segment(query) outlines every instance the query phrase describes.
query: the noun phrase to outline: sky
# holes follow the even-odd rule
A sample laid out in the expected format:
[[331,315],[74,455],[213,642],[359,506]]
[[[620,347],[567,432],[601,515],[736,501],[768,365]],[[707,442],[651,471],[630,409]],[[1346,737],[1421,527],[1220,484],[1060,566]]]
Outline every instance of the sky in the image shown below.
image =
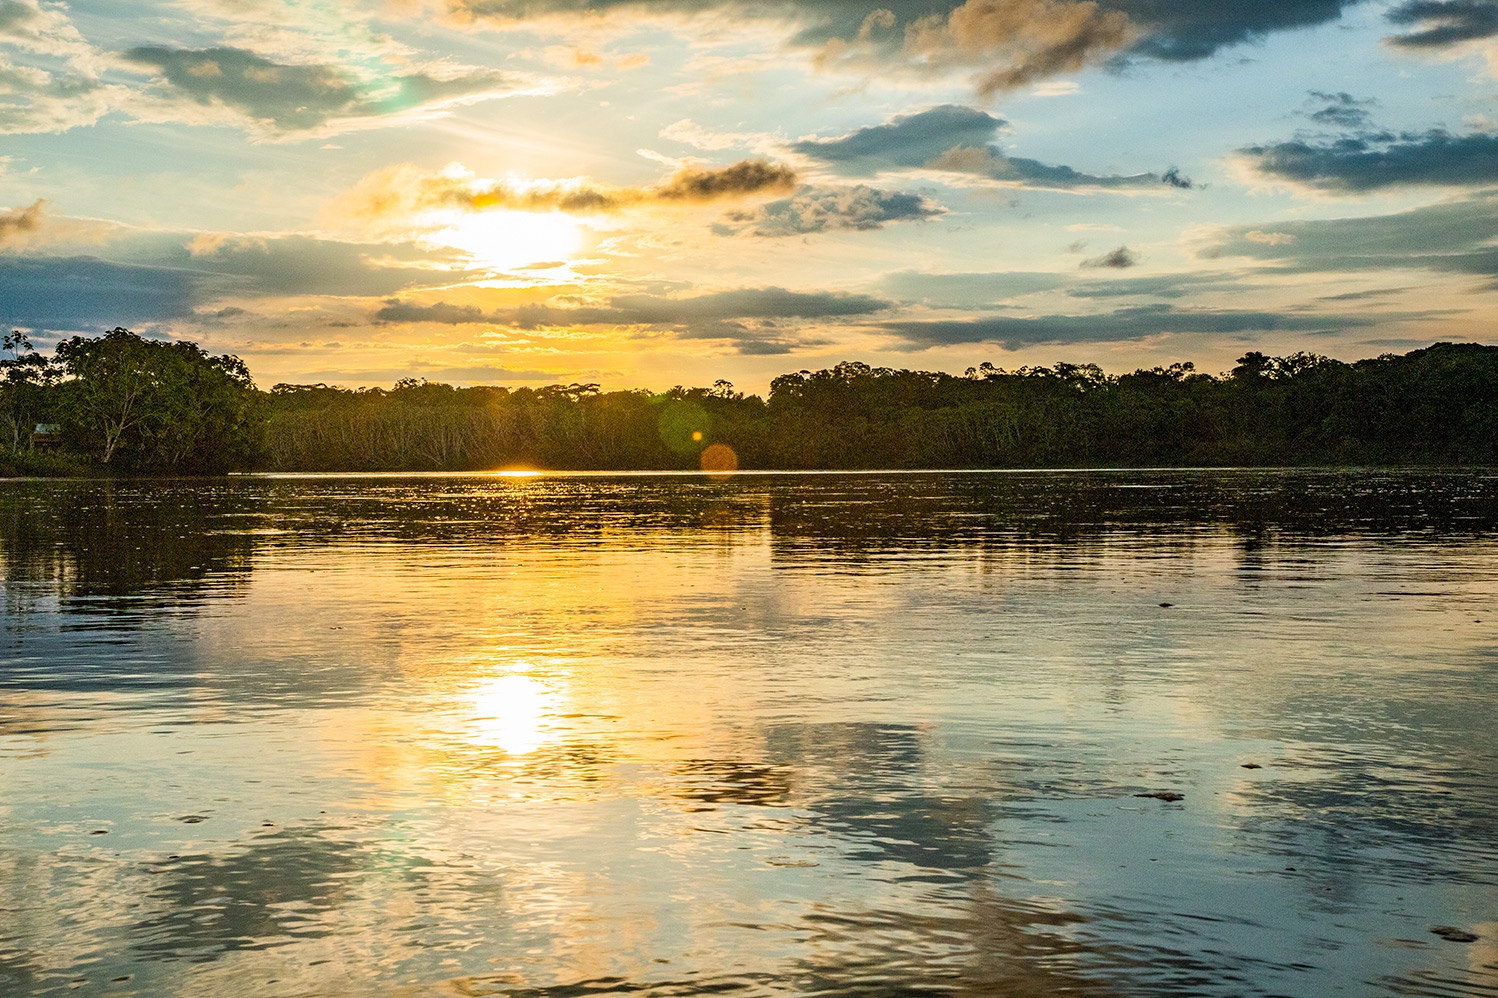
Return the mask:
[[322,0],[0,0],[0,324],[26,331],[39,347],[119,326],[243,357],[261,388],[284,382],[387,386],[405,376],[457,384],[599,383],[606,390],[731,383],[761,394],[775,375],[855,360],[883,367],[961,372],[969,367],[1096,363],[1113,373],[1186,361],[1215,374],[1246,352],[1322,354],[1349,361],[1446,341],[1498,341],[1498,0]]

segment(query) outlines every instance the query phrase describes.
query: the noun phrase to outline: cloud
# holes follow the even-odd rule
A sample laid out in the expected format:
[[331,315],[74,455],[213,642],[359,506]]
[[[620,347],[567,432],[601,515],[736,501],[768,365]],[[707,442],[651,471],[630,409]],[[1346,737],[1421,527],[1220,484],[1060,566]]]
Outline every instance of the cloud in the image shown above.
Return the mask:
[[1498,248],[1491,244],[1498,229],[1498,194],[1490,193],[1387,215],[1229,227],[1222,230],[1199,254],[1208,258],[1235,256],[1263,261],[1278,271],[1300,273],[1354,273],[1382,269],[1410,269],[1498,278]]
[[674,297],[644,293],[615,295],[594,300],[565,295],[547,302],[485,312],[473,305],[454,305],[444,302],[427,305],[388,299],[372,318],[377,322],[483,323],[519,330],[638,327],[668,334],[677,339],[727,341],[741,354],[776,355],[824,342],[795,333],[798,324],[870,315],[891,308],[894,302],[866,295],[831,292],[799,292],[776,287],[757,287]]
[[[901,56],[927,71],[976,66],[980,71],[975,81],[978,94],[984,97],[1020,87],[1044,78],[1098,64],[1132,44],[1137,34],[1127,14],[1084,0],[970,0],[945,15],[935,14],[917,19],[905,27]],[[830,45],[826,51],[830,57],[838,50]]]
[[1057,75],[1128,60],[1149,59],[1181,63],[1209,58],[1224,48],[1257,41],[1274,32],[1309,28],[1337,20],[1356,0],[1257,0],[1251,3],[1184,3],[1177,0],[969,0],[932,7],[917,0],[902,0],[870,13],[868,8],[798,4],[813,22],[796,40],[820,45],[819,64],[868,72],[895,69],[925,74],[972,68],[978,71],[974,81],[980,95],[988,96]]
[[175,93],[198,105],[227,108],[274,132],[289,133],[322,128],[333,121],[389,115],[458,102],[469,102],[510,94],[534,84],[529,78],[493,70],[449,67],[441,76],[428,72],[365,78],[340,65],[320,63],[296,64],[279,63],[240,48],[179,49],[156,46],[131,48],[120,55],[128,63],[149,68]]
[[1313,100],[1325,104],[1320,109],[1309,114],[1309,119],[1320,125],[1345,129],[1356,129],[1365,128],[1371,123],[1368,108],[1376,106],[1378,102],[1372,99],[1360,100],[1345,92],[1330,93],[1319,91],[1310,91],[1309,95]]
[[1498,135],[1478,133],[1464,136],[1453,135],[1439,128],[1420,133],[1364,133],[1316,143],[1299,140],[1241,148],[1238,153],[1254,172],[1329,193],[1356,194],[1397,186],[1474,186],[1498,182]]
[[1138,261],[1133,252],[1126,246],[1120,246],[1105,254],[1084,260],[1080,263],[1080,267],[1090,269],[1102,268],[1123,269],[1135,266]]
[[1176,299],[1205,292],[1228,292],[1239,293],[1253,288],[1236,275],[1216,273],[1182,273],[1144,277],[1111,279],[1069,288],[1066,292],[1071,297],[1091,299],[1142,296]]
[[787,191],[796,183],[796,174],[790,167],[757,160],[746,160],[721,168],[686,167],[672,174],[664,184],[650,189],[656,199],[666,201],[705,202],[755,193]]
[[1184,190],[1194,189],[1196,185],[1191,179],[1182,175],[1177,167],[1171,166],[1160,177],[1161,182],[1171,187]]
[[1122,308],[1109,313],[1086,315],[1052,315],[1029,317],[992,316],[957,320],[894,320],[877,323],[875,327],[899,337],[911,349],[979,343],[997,343],[1010,351],[1041,344],[1097,343],[1138,340],[1170,333],[1236,333],[1289,330],[1310,333],[1332,333],[1343,329],[1373,325],[1380,320],[1366,316],[1291,314],[1245,310],[1180,309],[1160,304]]
[[[223,307],[223,298],[280,298],[302,296],[387,297],[431,282],[433,257],[412,244],[348,243],[302,236],[227,237],[204,241],[198,233],[133,233],[107,244],[98,256],[36,256],[0,255],[0,324],[81,330],[177,319],[194,319]],[[472,280],[478,273],[455,267],[442,273],[444,281]]]
[[1174,187],[1188,187],[1192,184],[1173,170],[1167,177],[1148,173],[1126,176],[1098,176],[1082,173],[1063,165],[1049,165],[1033,159],[1009,156],[990,142],[1007,121],[982,111],[955,105],[943,105],[919,112],[895,116],[883,124],[863,127],[839,137],[825,139],[807,138],[791,144],[791,151],[825,165],[837,173],[850,176],[873,175],[886,171],[919,169],[969,175],[1012,185],[1048,189],[1113,188],[1144,188],[1167,184]]
[[409,243],[381,244],[336,241],[298,235],[266,236],[192,236],[164,234],[120,246],[116,251],[138,261],[179,268],[202,275],[205,283],[223,293],[275,296],[321,295],[358,297],[389,296],[413,286],[431,282],[434,265],[441,268],[444,282],[476,278],[479,272],[458,266],[458,256],[438,257]]
[[189,316],[201,299],[200,278],[190,272],[170,268],[119,264],[91,257],[53,258],[0,257],[0,326],[62,330],[93,330]]
[[95,51],[85,40],[67,16],[65,6],[59,4],[45,7],[35,0],[0,0],[0,42],[19,50],[40,55],[57,57],[78,63],[89,63],[95,58]]
[[730,213],[716,231],[763,237],[781,237],[833,231],[866,231],[880,228],[891,222],[932,219],[945,214],[945,208],[921,195],[882,190],[864,185],[848,187],[807,187],[789,199],[770,202],[751,210]]
[[121,86],[103,84],[97,79],[68,70],[52,70],[9,64],[0,56],[0,134],[36,134],[57,133],[93,124],[128,98],[129,90]]
[[[0,212],[0,248],[23,245],[41,230],[44,218],[43,211],[44,199],[39,199],[27,207]],[[5,11],[0,7],[0,17]]]
[[99,74],[104,59],[78,32],[62,4],[43,6],[35,0],[0,0],[0,134],[50,133],[92,124],[129,96],[127,87],[103,83]]
[[798,292],[776,287],[758,287],[679,297],[642,294],[616,295],[596,304],[540,305],[521,306],[495,317],[506,324],[523,329],[564,326],[631,325],[670,326],[733,320],[823,319],[867,315],[891,307],[891,301],[867,295],[835,292]]
[[1141,37],[1131,49],[1131,55],[1173,62],[1197,61],[1214,55],[1223,48],[1260,40],[1271,33],[1309,28],[1339,20],[1345,8],[1355,5],[1359,0],[1258,0],[1246,3],[1182,3],[1177,0],[1108,0],[1104,6],[1124,12],[1141,28]]
[[573,214],[604,214],[643,204],[689,204],[710,202],[765,193],[785,193],[795,188],[796,172],[788,166],[757,160],[746,160],[719,168],[689,166],[676,171],[657,185],[638,187],[613,186],[584,178],[533,182],[480,180],[457,163],[434,173],[409,164],[397,164],[368,174],[334,206],[335,213],[366,220],[409,218],[427,211],[446,209],[469,211],[495,210],[556,211]]
[[804,139],[790,145],[792,151],[830,166],[838,172],[850,175],[869,174],[892,168],[920,168],[954,148],[984,147],[1008,122],[983,111],[958,105],[940,105],[921,112],[898,115],[880,125],[863,127],[840,137],[828,139]]
[[1208,58],[1226,47],[1254,42],[1274,32],[1308,28],[1337,20],[1356,0],[1256,0],[1250,3],[1214,3],[1167,0],[874,0],[861,4],[839,0],[791,0],[770,4],[746,0],[446,0],[445,6],[458,20],[555,28],[613,13],[674,18],[683,26],[705,11],[731,11],[731,16],[786,24],[793,45],[813,51],[819,67],[868,75],[898,73],[927,77],[967,73],[984,96],[1123,59],[1152,59],[1178,63]]
[[714,151],[737,147],[756,148],[767,139],[763,134],[746,132],[718,132],[699,125],[690,119],[681,119],[663,128],[659,133],[661,137],[703,150]]
[[1470,41],[1498,36],[1498,4],[1481,0],[1411,0],[1391,9],[1385,16],[1391,23],[1405,27],[1419,26],[1419,30],[1388,38],[1388,43],[1399,48],[1420,50],[1442,48]]
[[440,301],[432,305],[425,306],[390,298],[373,316],[374,321],[381,323],[416,322],[431,322],[451,324],[469,324],[489,321],[483,311],[474,305],[456,305]]

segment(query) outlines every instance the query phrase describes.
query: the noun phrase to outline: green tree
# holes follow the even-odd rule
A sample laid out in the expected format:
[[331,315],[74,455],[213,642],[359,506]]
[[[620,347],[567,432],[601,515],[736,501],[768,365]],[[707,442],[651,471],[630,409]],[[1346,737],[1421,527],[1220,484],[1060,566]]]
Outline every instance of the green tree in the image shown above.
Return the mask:
[[209,356],[194,343],[147,340],[122,327],[97,338],[73,337],[58,344],[55,358],[69,376],[62,389],[59,407],[70,438],[106,465],[173,471],[218,471],[251,463],[260,449],[263,430],[262,404],[245,365],[235,356]]
[[0,350],[9,355],[0,357],[0,424],[12,451],[20,451],[23,441],[29,441],[33,427],[49,409],[59,373],[52,360],[38,353],[29,339],[20,330],[14,330],[0,339]]

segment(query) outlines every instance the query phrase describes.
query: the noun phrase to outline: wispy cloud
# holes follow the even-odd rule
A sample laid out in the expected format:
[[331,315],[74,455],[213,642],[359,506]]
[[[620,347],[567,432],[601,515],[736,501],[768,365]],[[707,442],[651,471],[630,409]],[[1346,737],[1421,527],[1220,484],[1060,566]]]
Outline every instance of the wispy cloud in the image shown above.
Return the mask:
[[1291,314],[1254,310],[1183,309],[1172,305],[1156,304],[1123,308],[1110,312],[1084,315],[996,316],[948,320],[890,320],[876,324],[878,328],[899,338],[908,350],[978,343],[996,343],[1011,351],[1042,344],[1099,343],[1136,340],[1168,334],[1189,333],[1228,334],[1276,331],[1328,334],[1345,329],[1377,325],[1377,317],[1339,314]]
[[533,88],[537,81],[524,75],[467,67],[444,66],[440,74],[432,71],[382,75],[355,72],[346,66],[324,63],[294,64],[276,62],[243,49],[224,47],[193,50],[152,46],[129,49],[120,55],[126,63],[151,71],[165,90],[200,106],[222,108],[271,133],[287,134],[317,129],[325,132],[332,123],[404,114],[504,96]]
[[1488,288],[1498,287],[1498,246],[1493,245],[1494,233],[1498,233],[1498,194],[1487,193],[1391,214],[1339,219],[1288,221],[1271,225],[1237,226],[1220,230],[1200,254],[1206,258],[1241,257],[1258,260],[1278,271],[1300,273],[1361,273],[1378,270],[1425,270],[1440,273],[1465,274],[1489,278]]
[[333,207],[334,213],[366,220],[403,219],[431,210],[452,209],[463,211],[512,210],[536,212],[557,211],[572,214],[605,214],[644,204],[667,205],[699,204],[760,194],[787,193],[795,187],[797,173],[786,165],[757,160],[746,160],[723,167],[689,166],[677,170],[657,184],[645,186],[615,186],[584,178],[532,181],[490,181],[477,178],[472,172],[456,164],[440,171],[428,171],[410,164],[396,164],[367,175]]

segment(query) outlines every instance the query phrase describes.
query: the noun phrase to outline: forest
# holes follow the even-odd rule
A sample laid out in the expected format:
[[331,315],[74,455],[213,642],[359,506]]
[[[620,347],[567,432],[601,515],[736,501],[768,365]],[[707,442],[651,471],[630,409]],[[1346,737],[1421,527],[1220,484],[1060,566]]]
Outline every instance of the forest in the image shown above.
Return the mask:
[[209,355],[194,344],[148,339],[119,327],[97,338],[66,338],[46,357],[20,331],[6,335],[0,365],[0,472],[12,474],[200,474],[239,470],[300,471],[419,471],[524,468],[563,470],[985,468],[1027,467],[1498,464],[1498,346],[1450,343],[1348,363],[1303,352],[1279,358],[1248,351],[1228,373],[1208,375],[1186,362],[1110,376],[1094,364],[1002,369],[985,362],[961,374],[877,368],[855,361],[775,377],[766,398],[744,394],[722,379],[710,387],[602,392],[597,384],[459,387],[412,378],[387,389],[285,384],[259,391],[239,357]]

